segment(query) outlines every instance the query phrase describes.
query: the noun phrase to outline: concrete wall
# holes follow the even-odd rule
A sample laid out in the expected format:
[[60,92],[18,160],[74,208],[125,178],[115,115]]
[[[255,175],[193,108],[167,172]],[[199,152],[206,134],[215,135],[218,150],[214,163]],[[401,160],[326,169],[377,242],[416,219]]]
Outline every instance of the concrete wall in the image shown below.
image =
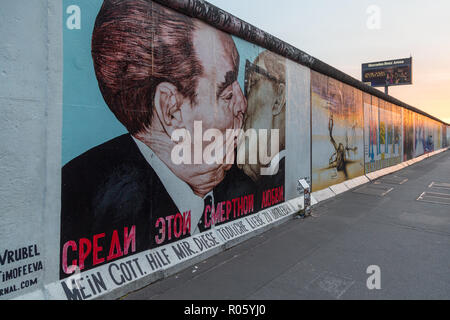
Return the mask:
[[[148,186],[124,169],[121,163],[142,163],[152,143],[140,135],[143,145],[131,141],[130,128],[123,118],[113,114],[105,90],[100,91],[91,54],[91,43],[95,20],[103,2],[99,0],[29,1],[18,0],[4,2],[0,11],[0,25],[3,35],[0,51],[0,101],[2,108],[0,118],[0,299],[86,299],[115,297],[148,284],[219,252],[288,219],[301,208],[303,199],[297,191],[298,180],[307,177],[318,193],[317,200],[325,199],[327,190],[333,195],[367,180],[365,173],[397,164],[398,156],[405,160],[446,146],[444,137],[450,142],[450,129],[422,112],[364,85],[318,60],[202,1],[154,1],[151,10],[169,13],[196,25],[210,40],[210,45],[199,46],[196,53],[212,57],[210,65],[215,71],[204,76],[219,73],[222,61],[239,61],[231,87],[234,99],[224,104],[228,107],[245,106],[246,129],[279,130],[281,144],[279,170],[267,177],[261,175],[261,160],[254,175],[254,166],[233,166],[211,189],[216,204],[233,205],[233,200],[252,194],[257,204],[252,212],[217,221],[214,227],[157,243],[147,242],[142,230],[147,230],[154,240],[161,228],[157,224],[179,221],[176,213],[195,212],[192,206],[183,211],[179,202],[195,206],[195,180],[194,172],[184,185],[152,162],[153,172],[139,166],[137,178],[147,174],[151,182]],[[370,158],[370,147],[380,147],[368,138],[372,132],[377,141],[382,136],[390,145],[377,153],[378,158]],[[160,189],[151,189],[151,202],[143,215],[137,208],[148,200],[138,193],[159,184]],[[122,150],[139,150],[135,157],[128,158],[125,151],[122,162],[114,164],[109,161]],[[143,70],[142,59],[137,59],[114,71]],[[432,136],[433,148],[421,151],[423,133]],[[198,113],[198,118],[222,112],[220,102],[212,102],[213,113]],[[128,98],[129,89],[113,92]],[[213,118],[216,122],[227,118],[227,113]],[[106,167],[113,169],[99,178],[99,173]],[[130,114],[137,109],[138,98],[130,108]],[[72,275],[66,268],[71,265],[77,267]],[[161,7],[156,2],[163,2],[172,9]],[[379,121],[369,121],[373,112]],[[131,84],[122,82],[120,89]],[[409,147],[409,156],[403,151]]]
[[447,126],[446,129],[446,147],[450,146],[450,126]]
[[[0,242],[1,261],[0,286],[4,293],[0,299],[5,299],[43,288],[44,284],[54,281],[58,266],[59,235],[60,183],[62,71],[62,10],[61,3],[57,1],[19,1],[3,1],[0,13],[0,26],[3,34],[0,46],[0,102],[2,109],[0,117],[0,198],[1,207]],[[9,252],[19,250],[17,261],[15,253],[9,260]]]

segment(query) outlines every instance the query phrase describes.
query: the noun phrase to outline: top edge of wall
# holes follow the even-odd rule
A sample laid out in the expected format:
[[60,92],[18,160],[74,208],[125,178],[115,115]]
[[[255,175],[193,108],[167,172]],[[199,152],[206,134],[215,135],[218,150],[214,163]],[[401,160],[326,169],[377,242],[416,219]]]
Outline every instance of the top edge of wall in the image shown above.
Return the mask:
[[156,2],[187,15],[201,20],[223,31],[248,41],[303,65],[315,71],[345,83],[384,100],[423,115],[429,118],[448,126],[449,124],[415,107],[409,105],[370,86],[333,67],[260,29],[215,6],[203,0],[153,0]]

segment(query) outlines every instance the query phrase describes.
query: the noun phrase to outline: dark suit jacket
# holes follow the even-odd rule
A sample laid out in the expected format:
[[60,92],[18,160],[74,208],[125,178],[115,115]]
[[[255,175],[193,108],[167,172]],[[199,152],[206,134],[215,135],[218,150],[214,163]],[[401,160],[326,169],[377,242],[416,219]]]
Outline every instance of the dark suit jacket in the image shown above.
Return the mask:
[[[134,225],[136,229],[136,253],[156,247],[155,235],[160,231],[155,225],[158,218],[178,214],[178,209],[155,172],[143,156],[131,136],[127,134],[109,141],[92,149],[68,163],[62,169],[61,250],[61,260],[63,245],[68,241],[75,241],[78,246],[79,239],[86,238],[92,240],[94,235],[106,233],[99,245],[103,248],[102,255],[103,259],[109,254],[110,244],[112,233],[116,230],[119,236],[121,247],[123,244],[124,228],[128,227],[128,233]],[[234,165],[222,183],[214,189],[215,202],[234,199],[238,197],[256,192],[256,188],[252,180]],[[85,261],[85,270],[92,268],[92,251],[91,257]],[[163,243],[167,244],[180,239],[175,239],[172,231],[172,239]],[[68,277],[60,267],[60,278]],[[71,256],[68,260],[76,259],[76,256]],[[166,227],[166,241],[168,238],[168,231]]]

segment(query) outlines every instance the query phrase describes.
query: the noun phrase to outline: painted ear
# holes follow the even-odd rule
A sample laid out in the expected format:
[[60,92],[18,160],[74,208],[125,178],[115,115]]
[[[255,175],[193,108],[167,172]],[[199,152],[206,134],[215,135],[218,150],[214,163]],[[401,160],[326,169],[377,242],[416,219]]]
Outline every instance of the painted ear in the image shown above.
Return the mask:
[[[155,93],[154,104],[156,113],[161,123],[166,130],[168,132],[178,128],[179,128],[182,123],[181,111],[180,109],[181,103],[179,103],[179,97],[180,95],[177,88],[172,84],[167,82],[163,82],[157,86]],[[172,130],[169,130],[170,127]]]
[[285,108],[286,104],[286,88],[285,84],[281,83],[278,85],[277,92],[277,97],[275,101],[272,109],[272,113],[273,115],[277,115],[281,113]]

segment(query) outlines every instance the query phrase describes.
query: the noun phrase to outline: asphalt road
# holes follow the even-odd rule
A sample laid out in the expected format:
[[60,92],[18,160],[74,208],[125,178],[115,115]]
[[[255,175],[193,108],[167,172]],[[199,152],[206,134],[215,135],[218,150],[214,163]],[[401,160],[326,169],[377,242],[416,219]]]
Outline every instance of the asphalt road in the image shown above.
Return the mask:
[[[261,235],[207,260],[178,274],[127,295],[123,299],[148,300],[163,299],[188,300],[205,299],[209,300],[280,299],[286,300],[321,299],[450,299],[450,200],[450,188],[428,187],[433,183],[450,183],[450,150],[425,160],[372,183],[340,195],[315,207],[313,211],[313,216],[304,220],[292,220]],[[374,265],[380,268],[380,289],[368,290],[367,281],[372,274],[367,273],[368,267]],[[431,196],[421,196],[429,202],[416,200],[425,192],[432,192]]]

